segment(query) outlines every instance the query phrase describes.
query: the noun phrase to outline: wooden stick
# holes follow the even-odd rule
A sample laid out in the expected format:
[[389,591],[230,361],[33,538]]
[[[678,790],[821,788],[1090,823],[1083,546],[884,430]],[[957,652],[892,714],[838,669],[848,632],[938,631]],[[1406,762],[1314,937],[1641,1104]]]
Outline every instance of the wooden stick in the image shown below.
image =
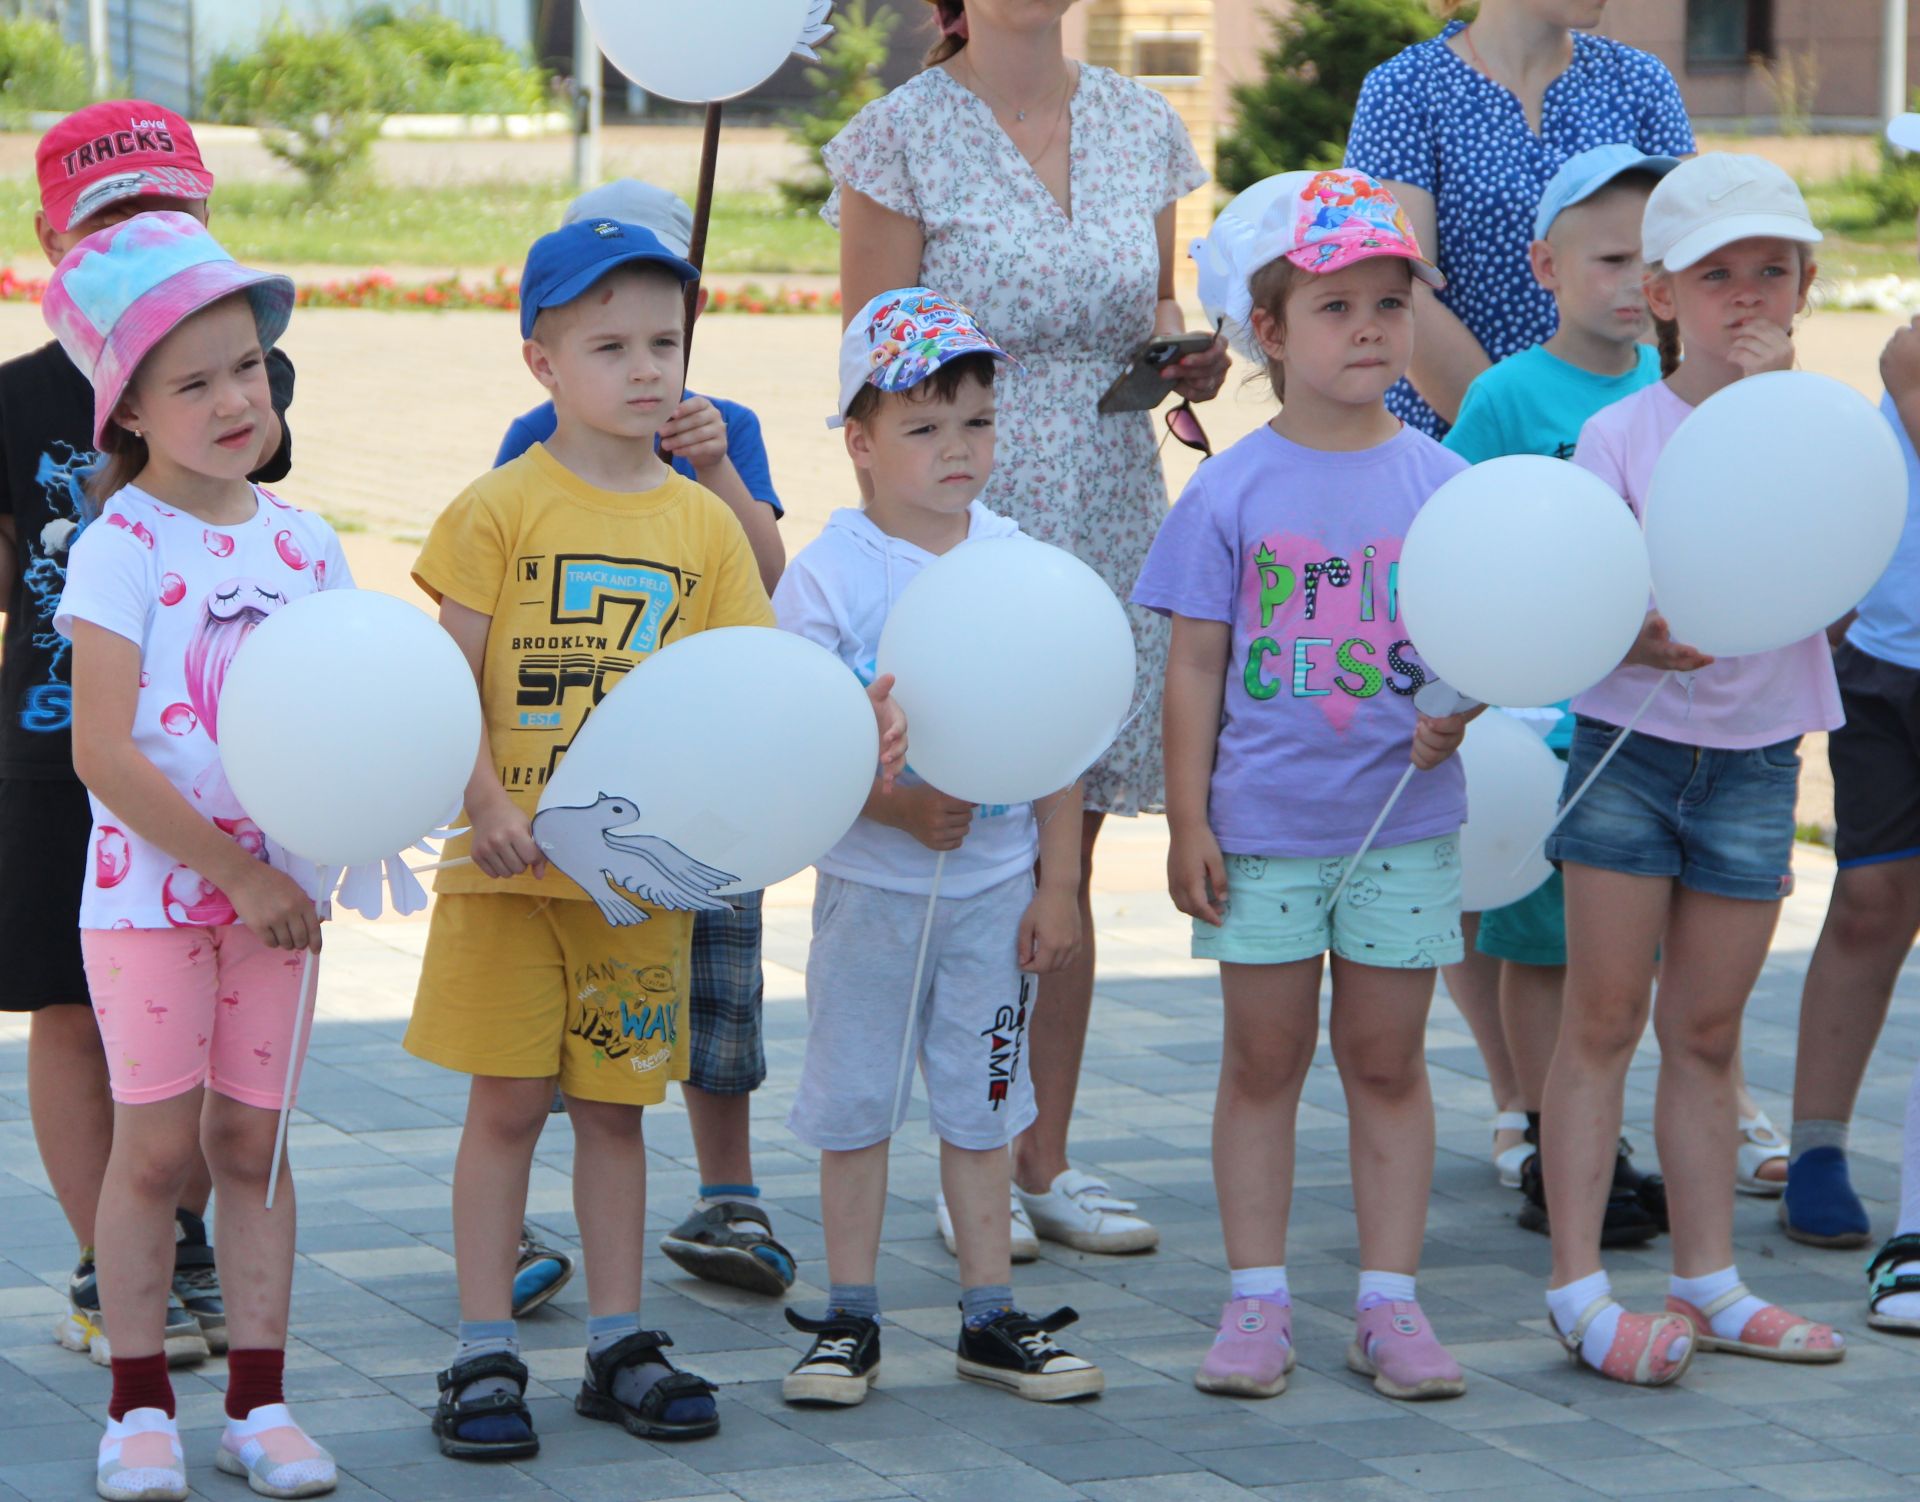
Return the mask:
[[930,889],[910,996],[901,1060],[896,1083],[896,1092],[889,1126],[890,1134],[900,1116],[910,1081],[922,986],[947,852],[941,850],[937,857]]
[[[723,107],[719,100],[707,104],[706,108],[698,182],[688,259],[697,270],[703,269],[711,213]],[[685,324],[684,347],[685,365],[690,368],[695,316],[702,282],[695,280],[685,288]]]
[[1371,848],[1381,828],[1408,786],[1417,768],[1411,762],[1363,840],[1362,846],[1346,867],[1327,905],[1328,911],[1332,911],[1358,868],[1361,861]]
[[316,964],[316,952],[310,947],[305,954],[281,1105],[278,1120],[264,1208],[270,1211],[274,1205],[298,1071],[303,1058],[301,1047],[302,1031],[311,1008]]

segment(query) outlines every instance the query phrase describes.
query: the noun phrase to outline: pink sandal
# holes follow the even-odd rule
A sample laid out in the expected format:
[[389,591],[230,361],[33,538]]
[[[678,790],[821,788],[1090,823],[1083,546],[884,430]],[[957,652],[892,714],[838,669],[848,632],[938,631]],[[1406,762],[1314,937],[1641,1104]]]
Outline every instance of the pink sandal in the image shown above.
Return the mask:
[[1713,1316],[1752,1294],[1742,1282],[1701,1308],[1669,1294],[1665,1304],[1668,1312],[1686,1319],[1701,1350],[1729,1352],[1769,1360],[1794,1363],[1833,1363],[1845,1357],[1845,1339],[1830,1326],[1800,1317],[1771,1303],[1750,1318],[1735,1340],[1715,1336],[1710,1325]]
[[[1605,1377],[1631,1385],[1655,1387],[1673,1383],[1688,1369],[1696,1344],[1693,1326],[1680,1314],[1643,1315],[1623,1312],[1608,1352],[1599,1367],[1590,1367]],[[1596,1317],[1618,1302],[1605,1294],[1586,1307],[1571,1331],[1559,1336],[1573,1364],[1589,1366],[1582,1353],[1582,1339]]]

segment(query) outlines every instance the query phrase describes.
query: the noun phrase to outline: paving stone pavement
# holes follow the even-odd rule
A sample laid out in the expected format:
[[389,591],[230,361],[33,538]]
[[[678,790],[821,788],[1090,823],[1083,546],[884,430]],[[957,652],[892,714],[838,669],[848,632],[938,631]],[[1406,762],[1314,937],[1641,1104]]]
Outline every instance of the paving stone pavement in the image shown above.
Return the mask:
[[[440,1459],[425,1420],[456,1315],[448,1188],[464,1101],[463,1080],[413,1060],[398,1047],[426,929],[420,920],[332,928],[314,1044],[291,1140],[301,1199],[289,1396],[343,1465],[340,1496],[414,1502],[473,1496],[601,1502],[732,1497],[757,1502],[917,1499],[1382,1502],[1451,1495],[1487,1502],[1591,1497],[1845,1499],[1920,1496],[1919,1344],[1865,1329],[1861,1255],[1799,1248],[1776,1231],[1772,1201],[1740,1201],[1736,1235],[1742,1271],[1765,1293],[1845,1328],[1853,1348],[1838,1367],[1804,1369],[1704,1356],[1677,1390],[1634,1392],[1570,1368],[1545,1333],[1546,1242],[1512,1224],[1516,1195],[1498,1187],[1487,1161],[1489,1100],[1468,1031],[1442,996],[1428,1041],[1439,1117],[1439,1155],[1421,1288],[1424,1305],[1470,1375],[1464,1399],[1415,1407],[1381,1399],[1342,1366],[1357,1261],[1341,1094],[1324,1050],[1305,1091],[1290,1260],[1301,1365],[1286,1396],[1269,1402],[1220,1400],[1190,1386],[1226,1281],[1206,1156],[1221,1029],[1216,978],[1187,957],[1183,927],[1156,884],[1165,827],[1148,819],[1112,827],[1097,904],[1102,973],[1076,1123],[1076,1156],[1138,1202],[1164,1233],[1157,1255],[1109,1260],[1051,1247],[1014,1279],[1027,1307],[1080,1309],[1071,1342],[1105,1366],[1107,1395],[1076,1407],[1038,1407],[954,1379],[956,1269],[931,1226],[938,1161],[920,1109],[896,1144],[879,1287],[889,1316],[883,1382],[862,1408],[826,1413],[785,1409],[777,1382],[801,1345],[772,1302],[693,1281],[655,1259],[644,1318],[671,1331],[685,1363],[721,1385],[722,1434],[681,1446],[645,1444],[571,1413],[586,1311],[583,1279],[522,1325],[543,1452],[532,1462],[483,1470]],[[107,1374],[49,1339],[74,1250],[33,1151],[25,1095],[25,1026],[0,1019],[0,1501],[89,1496]],[[800,1258],[799,1305],[817,1307],[825,1279],[814,1162],[782,1127],[801,1052],[808,884],[802,879],[769,896],[767,1015],[772,1078],[755,1100],[754,1154],[779,1232]],[[1803,848],[1800,881],[1749,1014],[1745,1053],[1754,1089],[1784,1127],[1800,981],[1827,900],[1831,862]],[[1920,972],[1908,970],[1854,1126],[1856,1177],[1882,1232],[1890,1228],[1906,1085],[1920,1047]],[[220,1360],[175,1376],[195,1494],[237,1500],[241,1483],[212,1472],[225,1375]],[[648,1114],[650,1225],[657,1237],[680,1217],[697,1181],[685,1116],[676,1104]],[[568,1126],[553,1119],[533,1174],[531,1217],[551,1239],[574,1245]],[[1644,1309],[1664,1293],[1666,1244],[1609,1259],[1622,1296]],[[1649,1158],[1654,1057],[1644,1048],[1628,1083],[1629,1126]]]

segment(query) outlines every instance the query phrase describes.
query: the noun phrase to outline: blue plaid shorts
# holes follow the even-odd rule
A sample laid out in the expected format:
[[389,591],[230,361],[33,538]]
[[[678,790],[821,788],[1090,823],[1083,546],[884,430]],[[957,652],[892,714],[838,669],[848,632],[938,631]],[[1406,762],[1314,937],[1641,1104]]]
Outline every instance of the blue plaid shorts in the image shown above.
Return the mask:
[[713,1094],[738,1095],[753,1091],[765,1080],[767,1069],[763,1044],[762,893],[735,895],[733,912],[697,912],[691,948],[688,1016],[691,1040],[691,1064],[686,1083]]

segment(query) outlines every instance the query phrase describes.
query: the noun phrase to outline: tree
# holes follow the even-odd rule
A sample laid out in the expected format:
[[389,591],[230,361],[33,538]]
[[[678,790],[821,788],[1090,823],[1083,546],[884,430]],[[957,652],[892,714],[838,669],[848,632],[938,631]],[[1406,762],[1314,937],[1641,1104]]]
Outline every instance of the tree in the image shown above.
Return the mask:
[[208,75],[207,100],[219,120],[259,125],[263,143],[271,154],[301,172],[317,197],[366,165],[386,112],[380,106],[381,81],[362,38],[345,27],[321,26],[305,31],[283,15],[264,34],[257,49],[248,55],[218,57]]
[[868,103],[885,93],[881,75],[900,16],[890,9],[871,10],[867,0],[855,0],[833,17],[834,32],[819,49],[819,65],[807,68],[804,75],[815,96],[812,108],[795,119],[788,129],[789,139],[807,150],[809,169],[804,175],[780,183],[782,195],[794,209],[817,209],[829,196],[832,184],[819,164],[819,151]]
[[1339,165],[1363,80],[1370,70],[1405,47],[1434,36],[1440,25],[1421,0],[1295,0],[1285,13],[1272,20],[1271,45],[1262,54],[1263,75],[1258,81],[1233,88],[1234,129],[1219,142],[1216,174],[1224,185],[1237,192],[1277,172]]

